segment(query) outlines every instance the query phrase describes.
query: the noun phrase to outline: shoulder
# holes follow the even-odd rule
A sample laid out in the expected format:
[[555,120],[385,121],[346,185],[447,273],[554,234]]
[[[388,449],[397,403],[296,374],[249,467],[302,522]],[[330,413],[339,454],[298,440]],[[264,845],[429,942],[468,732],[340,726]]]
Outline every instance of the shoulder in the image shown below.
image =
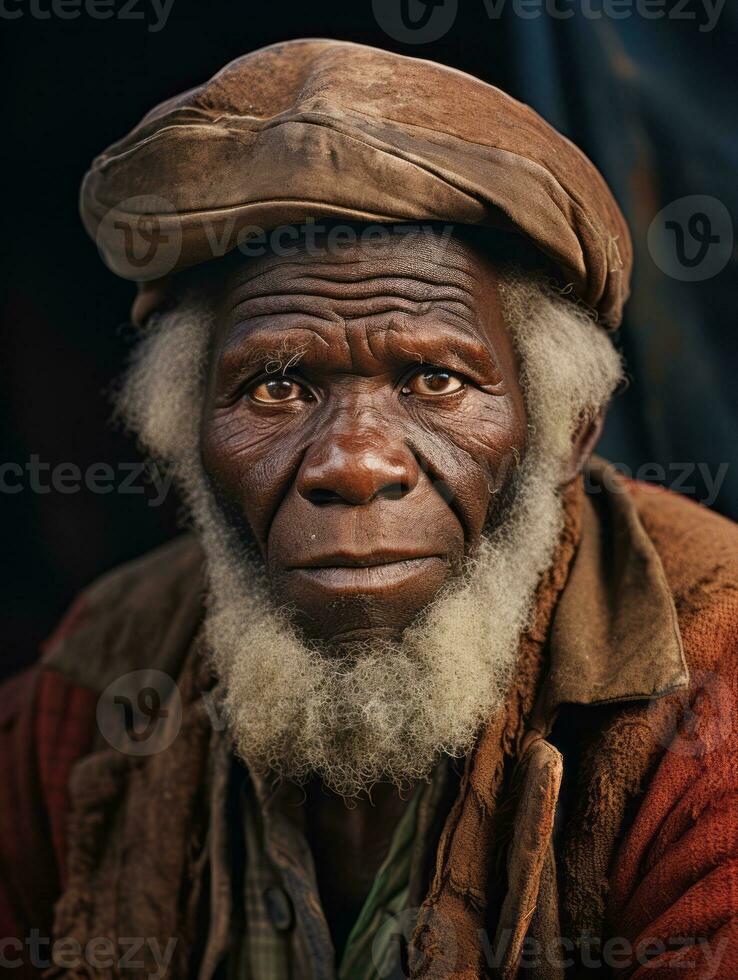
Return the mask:
[[159,658],[157,646],[168,634],[172,640],[177,634],[185,643],[197,627],[202,612],[203,562],[201,549],[192,535],[183,535],[143,556],[115,568],[94,581],[77,596],[42,649],[42,656],[38,664],[0,684],[0,727],[12,725],[16,716],[35,699],[39,686],[72,689],[76,687],[97,691],[106,686],[103,682],[118,668],[130,664],[129,669],[147,665]]
[[676,597],[683,601],[691,593],[696,599],[699,592],[715,592],[724,587],[738,596],[738,524],[675,492],[634,481],[625,481],[628,492],[644,527],[659,553],[668,580]]
[[202,551],[192,535],[183,535],[137,559],[115,568],[94,582],[78,596],[44,647],[42,664],[84,687],[100,692],[114,679],[127,671],[151,667],[176,672],[202,616],[204,580]]
[[738,524],[676,493],[627,480],[627,490],[645,530],[658,553],[675,605],[688,663],[691,668],[714,669],[721,667],[733,673],[738,665]]
[[[724,954],[720,976],[738,976],[738,618],[738,525],[677,494],[626,480],[626,490],[642,525],[658,553],[673,598],[690,676],[689,688],[640,708],[644,742],[654,746],[655,763],[646,777],[635,815],[619,849],[611,874],[610,911],[614,934],[625,936],[635,944],[648,936],[652,951],[647,965],[660,976],[679,966],[686,978],[707,976]],[[635,974],[645,976],[646,966]],[[632,713],[626,723],[635,723]]]
[[[94,749],[96,711],[100,694],[113,681],[129,671],[151,666],[177,676],[202,616],[202,553],[193,537],[184,536],[106,574],[81,592],[46,645],[40,663],[0,685],[0,844],[0,935],[16,935],[14,923],[37,923],[49,928],[52,908],[64,876],[69,775],[75,763]],[[37,856],[29,868],[27,854]]]

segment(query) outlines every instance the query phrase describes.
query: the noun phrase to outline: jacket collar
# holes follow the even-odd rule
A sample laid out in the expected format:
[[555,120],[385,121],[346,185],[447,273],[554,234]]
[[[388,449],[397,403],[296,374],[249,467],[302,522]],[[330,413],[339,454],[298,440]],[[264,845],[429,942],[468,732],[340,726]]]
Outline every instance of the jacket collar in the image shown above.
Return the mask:
[[551,626],[549,673],[543,694],[545,716],[551,717],[564,702],[585,705],[659,697],[688,685],[689,679],[674,603],[658,553],[643,526],[629,490],[629,484],[613,466],[595,457],[587,469],[588,492],[583,499],[581,539]]

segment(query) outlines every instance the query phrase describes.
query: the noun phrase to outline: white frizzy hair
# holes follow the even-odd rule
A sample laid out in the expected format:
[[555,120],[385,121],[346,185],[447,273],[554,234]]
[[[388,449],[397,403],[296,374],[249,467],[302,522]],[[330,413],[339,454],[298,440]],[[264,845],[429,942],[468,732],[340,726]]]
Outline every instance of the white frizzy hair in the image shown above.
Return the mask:
[[115,396],[115,415],[136,435],[143,450],[159,463],[172,469],[176,476],[181,467],[191,465],[199,453],[199,438],[207,358],[213,318],[206,304],[197,297],[189,295],[177,310],[152,317],[142,338],[135,347],[121,386]]
[[570,450],[572,435],[583,419],[594,419],[606,406],[623,377],[622,361],[606,331],[580,306],[545,281],[511,270],[501,279],[500,290],[504,319],[510,330],[521,361],[521,377],[526,403],[531,444],[544,448],[547,454],[558,459],[564,459]]
[[530,430],[527,452],[513,479],[514,495],[503,523],[487,532],[461,577],[442,591],[398,642],[380,641],[352,645],[343,656],[329,655],[300,636],[286,612],[273,604],[264,570],[249,554],[218,510],[200,463],[199,430],[211,317],[195,300],[159,319],[136,352],[118,400],[118,409],[150,454],[171,466],[188,505],[207,558],[210,594],[205,626],[236,751],[251,765],[301,782],[315,773],[342,796],[355,796],[383,778],[402,787],[426,775],[441,752],[459,756],[470,749],[481,725],[503,704],[514,673],[520,636],[531,618],[537,582],[550,563],[563,525],[557,478],[580,420],[593,416],[606,404],[621,376],[620,360],[606,334],[572,303],[538,281],[508,273],[501,287],[504,314],[518,351]]

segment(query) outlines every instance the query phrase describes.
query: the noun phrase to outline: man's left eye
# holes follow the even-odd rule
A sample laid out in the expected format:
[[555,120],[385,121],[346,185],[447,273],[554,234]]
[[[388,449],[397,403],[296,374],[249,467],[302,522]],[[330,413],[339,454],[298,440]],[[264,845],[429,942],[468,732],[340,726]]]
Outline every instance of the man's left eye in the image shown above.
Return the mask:
[[263,381],[250,389],[248,393],[252,400],[260,403],[273,404],[299,400],[311,400],[311,394],[307,388],[293,379],[285,377],[280,377]]
[[447,395],[458,391],[465,387],[465,383],[462,377],[448,371],[436,368],[418,370],[404,385],[401,390],[403,395],[415,394],[427,396],[434,396]]

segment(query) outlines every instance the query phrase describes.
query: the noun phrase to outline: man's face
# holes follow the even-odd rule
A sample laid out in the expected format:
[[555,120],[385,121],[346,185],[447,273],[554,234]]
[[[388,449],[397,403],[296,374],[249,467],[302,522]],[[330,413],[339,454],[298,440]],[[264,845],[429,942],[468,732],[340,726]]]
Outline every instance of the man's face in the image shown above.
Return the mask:
[[478,544],[492,500],[512,473],[525,448],[526,418],[514,351],[502,318],[494,267],[463,241],[427,235],[410,239],[396,232],[385,245],[358,242],[327,251],[300,248],[296,254],[241,262],[220,292],[202,431],[202,457],[206,471],[227,508],[258,543],[278,602],[291,606],[308,635],[343,642],[380,636],[396,637],[430,601]]

